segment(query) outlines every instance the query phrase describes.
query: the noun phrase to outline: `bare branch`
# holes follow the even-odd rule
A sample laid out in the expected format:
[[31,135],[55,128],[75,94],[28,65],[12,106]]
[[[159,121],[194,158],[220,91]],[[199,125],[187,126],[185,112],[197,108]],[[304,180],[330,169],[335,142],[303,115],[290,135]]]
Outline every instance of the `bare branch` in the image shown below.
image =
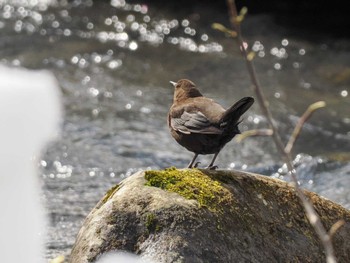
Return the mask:
[[310,118],[314,111],[315,111],[326,106],[326,103],[323,101],[318,101],[318,102],[311,104],[299,120],[296,126],[295,127],[293,132],[284,150],[286,151],[284,152],[290,153],[293,147],[295,142],[298,137],[305,122]]
[[249,130],[244,132],[240,134],[235,137],[237,142],[241,142],[242,141],[248,137],[257,136],[272,136],[273,132],[271,129],[255,129],[253,130]]
[[219,23],[213,23],[212,26],[213,29],[220,31],[227,34],[228,35],[232,37],[236,37],[237,35],[238,34],[234,31],[229,29],[223,25]]
[[[332,244],[330,235],[326,231],[318,215],[313,206],[308,200],[304,193],[299,187],[295,169],[294,168],[291,157],[289,152],[285,151],[284,147],[271,113],[257,77],[252,59],[249,59],[248,53],[245,47],[241,34],[240,23],[243,21],[244,15],[237,19],[238,17],[236,6],[234,0],[227,0],[231,25],[233,29],[237,34],[236,40],[237,40],[243,57],[245,58],[247,69],[253,85],[253,89],[256,94],[258,102],[263,113],[266,117],[270,127],[273,132],[272,136],[277,148],[286,164],[290,175],[294,184],[296,192],[304,207],[308,220],[315,230],[321,241],[326,253],[326,258],[328,263],[335,263],[336,259],[334,253],[334,249]],[[242,13],[246,14],[247,10]]]

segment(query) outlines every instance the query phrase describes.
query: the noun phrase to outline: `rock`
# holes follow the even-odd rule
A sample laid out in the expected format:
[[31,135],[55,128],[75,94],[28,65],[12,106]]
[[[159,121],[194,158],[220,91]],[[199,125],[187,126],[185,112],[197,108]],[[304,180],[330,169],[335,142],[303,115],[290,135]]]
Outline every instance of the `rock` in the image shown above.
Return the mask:
[[[234,171],[215,171],[192,169],[177,170],[173,167],[162,171],[149,171],[136,173],[109,190],[87,217],[78,235],[71,253],[70,262],[75,263],[93,262],[106,252],[116,250],[129,251],[140,255],[144,258],[156,262],[226,262],[325,262],[325,256],[320,242],[305,216],[303,209],[291,185],[279,180],[259,175]],[[341,218],[347,222],[332,236],[338,262],[350,262],[350,211],[311,192],[306,192],[319,214],[327,230]]]

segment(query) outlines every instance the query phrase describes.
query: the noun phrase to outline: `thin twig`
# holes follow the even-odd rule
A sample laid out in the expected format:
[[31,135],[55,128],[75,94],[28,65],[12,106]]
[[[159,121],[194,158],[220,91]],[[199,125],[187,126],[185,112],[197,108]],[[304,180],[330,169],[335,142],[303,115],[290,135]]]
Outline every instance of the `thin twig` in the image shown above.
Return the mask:
[[284,147],[281,139],[277,131],[276,125],[274,123],[270,110],[269,110],[267,101],[260,87],[260,84],[257,77],[255,69],[253,65],[252,60],[247,59],[248,55],[249,55],[245,47],[244,42],[242,38],[240,26],[242,19],[237,19],[238,16],[237,11],[235,4],[233,0],[227,0],[230,14],[230,18],[231,24],[235,32],[237,32],[237,36],[236,38],[239,44],[242,56],[246,59],[246,65],[253,85],[253,89],[257,96],[258,102],[264,114],[267,118],[270,128],[273,132],[273,138],[275,142],[278,147],[277,147],[281,154],[284,154]]
[[284,150],[286,151],[284,152],[290,153],[293,147],[295,142],[299,135],[304,124],[311,116],[315,110],[322,108],[326,106],[326,104],[324,101],[321,101],[311,104],[299,120],[296,126],[295,127],[293,132]]
[[237,142],[241,142],[242,141],[248,137],[257,136],[272,136],[273,132],[271,129],[255,129],[253,130],[249,130],[242,133],[236,136],[236,140]]
[[235,37],[237,36],[237,33],[236,32],[229,29],[223,25],[219,23],[213,23],[212,26],[213,29],[220,31],[228,35],[228,36]]
[[253,89],[256,94],[259,104],[263,113],[267,118],[269,125],[273,132],[272,137],[278,150],[287,166],[290,175],[294,184],[296,192],[304,207],[306,215],[321,241],[326,253],[326,258],[328,263],[336,263],[336,260],[333,247],[330,236],[326,231],[322,223],[318,214],[301,189],[300,189],[290,153],[284,150],[284,146],[273,119],[266,100],[257,77],[252,59],[249,59],[248,53],[245,47],[241,33],[240,24],[244,17],[246,10],[246,8],[242,14],[238,15],[236,7],[235,0],[227,0],[227,3],[229,11],[230,20],[233,30],[238,33],[236,38],[240,47],[241,53],[245,59],[247,68],[253,85]]

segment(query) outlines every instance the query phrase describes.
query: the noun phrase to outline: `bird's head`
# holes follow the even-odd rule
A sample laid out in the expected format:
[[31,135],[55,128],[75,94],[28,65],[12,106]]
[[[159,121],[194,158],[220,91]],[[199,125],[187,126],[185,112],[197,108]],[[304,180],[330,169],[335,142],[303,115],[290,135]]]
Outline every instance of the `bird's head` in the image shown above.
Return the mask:
[[202,96],[202,95],[196,87],[194,83],[191,81],[186,79],[182,79],[176,82],[170,81],[170,82],[174,87],[175,88],[174,95],[174,101],[178,101],[178,102],[185,99],[190,98]]

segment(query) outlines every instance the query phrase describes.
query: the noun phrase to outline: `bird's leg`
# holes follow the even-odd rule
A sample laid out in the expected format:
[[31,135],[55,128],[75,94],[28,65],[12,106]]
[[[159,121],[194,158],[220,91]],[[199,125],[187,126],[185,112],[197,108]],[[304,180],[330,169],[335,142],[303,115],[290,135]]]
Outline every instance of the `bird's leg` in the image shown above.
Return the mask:
[[205,169],[207,169],[214,170],[218,168],[218,166],[214,166],[214,162],[215,162],[217,155],[218,157],[219,152],[215,153],[215,154],[211,162]]
[[198,155],[196,152],[193,158],[189,164],[187,168],[193,168],[193,165]]

